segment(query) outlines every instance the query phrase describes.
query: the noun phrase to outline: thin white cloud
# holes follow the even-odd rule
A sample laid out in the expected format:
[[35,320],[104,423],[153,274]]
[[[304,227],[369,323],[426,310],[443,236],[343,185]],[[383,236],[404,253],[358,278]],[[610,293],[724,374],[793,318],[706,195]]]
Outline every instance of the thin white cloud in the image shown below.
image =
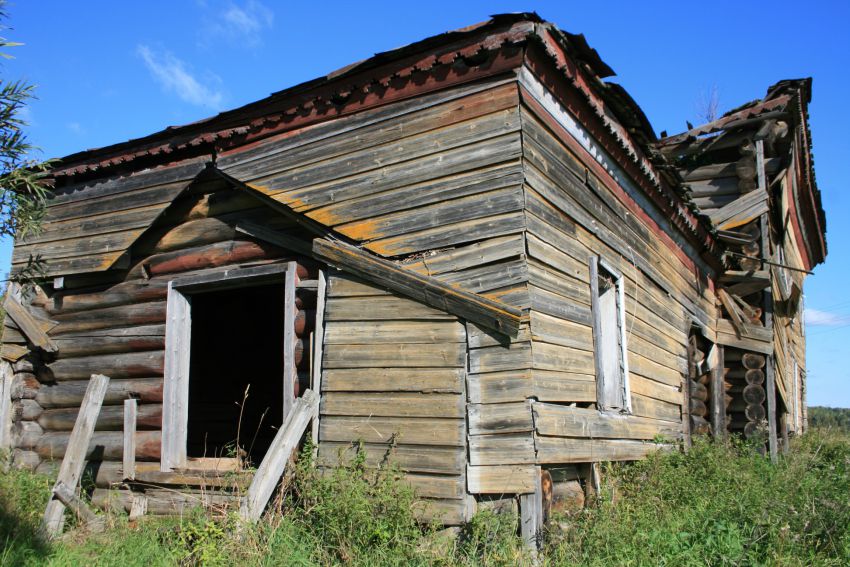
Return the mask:
[[209,46],[216,42],[223,40],[232,45],[244,46],[251,48],[256,47],[262,43],[261,35],[264,30],[272,27],[274,20],[274,14],[270,9],[257,0],[249,0],[241,5],[233,2],[227,3],[214,19],[208,20],[201,30],[200,45]]
[[850,325],[850,315],[845,314],[833,313],[810,308],[806,308],[805,313],[805,321],[807,325],[814,326],[834,327],[846,325]]
[[79,135],[85,134],[85,130],[79,122],[67,122],[66,125],[67,129],[73,133]]
[[[185,63],[167,51],[155,51],[146,45],[138,45],[137,52],[156,81],[167,91],[173,92],[182,100],[191,104],[217,110],[221,108],[223,100],[223,93],[212,87],[201,83],[186,67]],[[217,77],[211,76],[210,81],[221,82]]]

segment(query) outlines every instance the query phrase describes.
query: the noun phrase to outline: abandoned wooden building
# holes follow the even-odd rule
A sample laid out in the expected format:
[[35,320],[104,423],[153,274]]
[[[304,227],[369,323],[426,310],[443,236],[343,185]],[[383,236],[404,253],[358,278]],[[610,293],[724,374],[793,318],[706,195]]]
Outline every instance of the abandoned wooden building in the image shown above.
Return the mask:
[[[2,436],[18,466],[54,471],[69,448],[93,374],[109,377],[86,448],[97,503],[116,502],[130,510],[165,513],[202,498],[227,500],[222,471],[241,461],[260,465],[301,407],[321,465],[337,466],[361,443],[369,465],[393,461],[422,498],[421,517],[456,526],[496,499],[518,502],[525,531],[534,530],[544,510],[593,485],[594,462],[639,459],[655,449],[688,444],[695,434],[762,436],[771,456],[805,427],[805,340],[801,307],[804,275],[826,258],[825,222],[813,169],[807,114],[811,81],[781,80],[759,99],[680,135],[657,137],[644,114],[581,35],[568,34],[530,14],[511,14],[394,50],[209,119],[66,157],[52,171],[53,190],[42,232],[15,243],[13,272],[41,264],[45,277],[34,290],[9,289],[3,342]],[[184,487],[185,502],[161,487]]]

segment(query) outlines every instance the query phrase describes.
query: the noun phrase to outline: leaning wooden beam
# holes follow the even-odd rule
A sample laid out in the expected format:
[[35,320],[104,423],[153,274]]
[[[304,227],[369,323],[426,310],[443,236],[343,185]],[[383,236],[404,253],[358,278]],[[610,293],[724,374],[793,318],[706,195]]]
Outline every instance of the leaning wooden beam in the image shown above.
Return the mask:
[[721,230],[730,230],[746,224],[757,218],[762,214],[768,210],[767,192],[763,190],[755,190],[731,202],[710,214],[711,221]]
[[58,351],[56,344],[52,341],[39,323],[19,301],[14,296],[15,294],[7,292],[3,306],[7,313],[18,326],[22,334],[35,346],[49,353],[54,353]]
[[453,287],[434,278],[422,275],[383,259],[350,245],[325,239],[315,239],[313,245],[313,254],[329,263],[370,281],[439,309],[463,318],[488,328],[513,337],[517,336],[522,318],[521,310],[476,294]]
[[74,490],[60,481],[58,481],[53,489],[53,496],[65,506],[75,513],[78,518],[82,521],[87,529],[97,533],[104,531],[105,527],[105,522],[103,517],[98,515],[75,494]]
[[[85,458],[95,425],[109,382],[109,378],[102,375],[92,375],[75,424],[70,436],[69,442],[57,477],[57,484],[62,483],[69,487],[75,487],[79,481],[85,464]],[[65,506],[60,500],[52,499],[47,504],[42,523],[42,528],[50,537],[58,535],[62,532]]]
[[236,225],[236,231],[241,233],[302,255],[310,256],[313,248],[309,242],[284,234],[268,228],[257,223],[245,220],[239,220]]
[[729,316],[739,337],[747,334],[745,325],[742,314],[732,298],[724,288],[718,288],[717,293],[718,297],[728,313]]
[[135,480],[135,458],[136,448],[135,439],[138,401],[135,399],[126,399],[124,403],[123,445],[123,453],[122,457],[123,463],[123,478],[129,480]]
[[280,479],[291,456],[304,434],[308,425],[318,411],[319,401],[319,394],[308,389],[301,398],[296,399],[292,411],[286,419],[275,437],[262,462],[256,472],[247,494],[242,501],[240,509],[240,516],[243,520],[255,522],[259,519]]

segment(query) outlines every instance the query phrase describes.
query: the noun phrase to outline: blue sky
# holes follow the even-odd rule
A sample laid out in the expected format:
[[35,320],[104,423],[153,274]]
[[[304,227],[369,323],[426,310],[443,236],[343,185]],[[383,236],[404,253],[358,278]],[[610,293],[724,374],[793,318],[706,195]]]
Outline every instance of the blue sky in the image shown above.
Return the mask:
[[[584,33],[646,113],[657,131],[683,131],[686,119],[696,123],[700,102],[716,87],[722,111],[763,95],[768,86],[783,78],[815,77],[810,111],[817,177],[828,218],[829,258],[807,281],[809,404],[850,407],[850,293],[849,222],[842,217],[850,203],[841,172],[847,168],[849,122],[846,99],[850,90],[850,33],[850,3],[842,2],[627,2],[432,2],[425,3],[273,2],[269,0],[204,0],[125,2],[95,0],[84,2],[15,0],[7,5],[12,28],[1,35],[27,45],[13,49],[15,59],[0,63],[3,79],[21,78],[37,85],[39,98],[27,110],[31,141],[42,148],[44,157],[55,157],[148,134],[166,126],[185,123],[243,104],[388,49],[483,20],[493,13],[533,10],[571,33]],[[8,271],[10,244],[0,244],[0,272]]]

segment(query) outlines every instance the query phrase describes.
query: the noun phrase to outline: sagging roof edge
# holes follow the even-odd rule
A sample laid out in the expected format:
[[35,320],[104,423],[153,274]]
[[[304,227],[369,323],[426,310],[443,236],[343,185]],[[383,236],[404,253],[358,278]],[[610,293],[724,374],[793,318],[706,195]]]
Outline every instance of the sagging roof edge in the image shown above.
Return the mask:
[[[720,258],[710,222],[697,215],[686,194],[680,190],[678,174],[651,145],[657,138],[642,110],[621,86],[600,80],[614,72],[587,43],[583,36],[564,32],[533,13],[497,14],[486,22],[428,38],[401,48],[382,53],[319,78],[276,93],[266,98],[204,120],[182,126],[168,128],[145,137],[64,157],[52,172],[55,179],[97,177],[108,171],[157,165],[167,160],[232,149],[292,128],[345,115],[345,104],[366,93],[353,92],[359,88],[366,90],[374,82],[386,88],[395,79],[408,78],[414,73],[431,71],[437,65],[457,65],[459,60],[474,59],[490,50],[535,41],[544,46],[559,72],[568,73],[566,62],[570,60],[572,76],[566,76],[585,96],[600,120],[638,170],[637,175],[644,177],[644,189],[670,217],[679,230],[713,258]],[[286,124],[288,118],[315,113],[314,120]],[[324,116],[314,110],[322,104],[326,107]],[[378,101],[375,106],[401,99]],[[352,88],[358,80],[366,85]],[[385,73],[381,78],[374,78],[378,71]],[[362,104],[351,112],[366,108]]]
[[807,231],[808,270],[824,261],[828,252],[826,237],[826,217],[823,209],[821,193],[816,182],[811,134],[809,123],[808,105],[811,101],[812,93],[812,77],[798,79],[784,79],[770,86],[763,98],[751,101],[728,111],[714,121],[694,127],[685,132],[663,137],[654,144],[659,148],[686,144],[722,131],[740,126],[751,121],[768,119],[778,111],[793,117],[795,129],[801,140],[799,181],[804,186],[802,210],[798,211],[801,221],[815,230]]

